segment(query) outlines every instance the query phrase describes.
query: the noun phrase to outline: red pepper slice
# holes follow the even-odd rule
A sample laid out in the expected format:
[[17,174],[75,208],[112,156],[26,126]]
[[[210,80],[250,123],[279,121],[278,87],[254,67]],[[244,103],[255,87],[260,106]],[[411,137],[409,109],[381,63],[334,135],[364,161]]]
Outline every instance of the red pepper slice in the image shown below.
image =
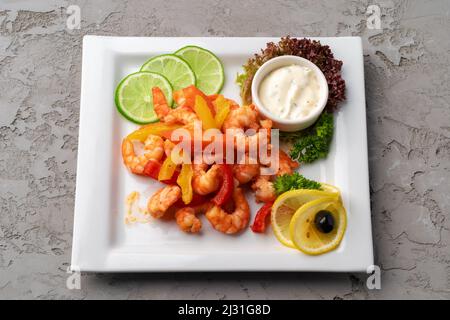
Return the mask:
[[221,187],[217,193],[211,201],[216,205],[219,206],[223,205],[223,204],[229,200],[232,195],[234,187],[234,183],[232,169],[230,165],[228,164],[220,164],[222,173],[223,173],[223,178]]
[[151,159],[147,162],[147,163],[144,168],[143,175],[148,176],[152,178],[157,180],[158,178],[159,172],[161,167],[161,163],[158,161]]
[[[158,180],[159,172],[162,166],[161,162],[151,159],[147,162],[147,163],[142,174],[142,175],[147,176],[153,179]],[[176,181],[178,177],[180,171],[178,168],[174,173],[172,177],[170,179],[159,181],[162,183],[170,185],[176,184]]]
[[[195,193],[193,193],[193,196],[191,201],[188,206],[190,207],[194,207],[202,205],[210,201],[210,198],[205,196],[200,195]],[[181,200],[183,199],[180,199],[175,202],[174,206],[179,207],[186,207],[186,204]]]
[[252,231],[256,233],[261,233],[265,232],[266,227],[267,217],[270,216],[271,211],[273,203],[275,202],[271,201],[264,204],[258,211],[255,217],[255,219],[252,226],[251,227]]
[[218,98],[219,94],[210,94],[212,95],[208,95],[207,97],[210,102],[212,102],[217,99],[217,96]]

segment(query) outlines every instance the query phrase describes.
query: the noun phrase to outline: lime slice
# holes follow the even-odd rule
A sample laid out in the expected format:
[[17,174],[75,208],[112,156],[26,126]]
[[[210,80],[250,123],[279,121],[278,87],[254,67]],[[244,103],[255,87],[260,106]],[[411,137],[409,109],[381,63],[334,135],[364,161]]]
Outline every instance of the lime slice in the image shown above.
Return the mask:
[[154,122],[158,120],[158,118],[153,108],[153,104],[152,87],[159,87],[163,92],[166,97],[168,104],[171,105],[173,101],[172,94],[172,88],[168,80],[160,74],[149,72],[137,72],[129,75],[122,80],[116,88],[115,97],[115,101],[118,111],[129,120],[139,124],[144,124]]
[[176,55],[182,57],[190,66],[196,75],[197,83],[197,87],[207,95],[219,93],[224,83],[224,70],[221,62],[212,52],[197,46],[186,46],[175,52]]
[[190,85],[196,85],[196,77],[193,71],[187,62],[181,58],[175,55],[171,54],[164,54],[152,58],[145,62],[141,68],[141,71],[148,71],[157,73],[162,75],[168,79],[172,86],[174,91],[182,89]]

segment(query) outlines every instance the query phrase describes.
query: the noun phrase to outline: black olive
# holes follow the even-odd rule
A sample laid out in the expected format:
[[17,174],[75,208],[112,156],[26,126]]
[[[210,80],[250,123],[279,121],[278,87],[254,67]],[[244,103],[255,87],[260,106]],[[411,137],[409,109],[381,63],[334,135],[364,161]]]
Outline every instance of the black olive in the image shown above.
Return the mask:
[[321,210],[316,214],[314,222],[316,227],[320,232],[324,233],[328,233],[332,231],[334,227],[334,219],[332,215],[329,211],[323,210]]

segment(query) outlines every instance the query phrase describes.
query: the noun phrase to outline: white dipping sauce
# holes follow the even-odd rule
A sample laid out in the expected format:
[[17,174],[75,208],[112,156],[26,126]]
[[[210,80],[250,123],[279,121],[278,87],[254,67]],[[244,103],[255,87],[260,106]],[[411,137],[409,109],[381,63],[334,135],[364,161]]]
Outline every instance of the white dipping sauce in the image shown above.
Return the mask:
[[269,73],[261,82],[258,94],[261,102],[266,109],[275,115],[282,119],[299,119],[307,117],[312,110],[317,107],[320,95],[320,86],[317,78],[313,70],[307,67],[296,65],[290,65],[275,70]]

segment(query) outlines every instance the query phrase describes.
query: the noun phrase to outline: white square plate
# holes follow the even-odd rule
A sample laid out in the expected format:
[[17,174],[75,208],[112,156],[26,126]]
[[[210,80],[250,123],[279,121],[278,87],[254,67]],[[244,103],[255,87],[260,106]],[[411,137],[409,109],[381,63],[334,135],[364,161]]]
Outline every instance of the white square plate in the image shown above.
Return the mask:
[[[246,60],[270,41],[278,41],[278,38],[146,38],[85,36],[83,43],[81,102],[75,212],[72,257],[72,267],[82,271],[103,272],[123,272],[144,271],[163,272],[186,271],[327,271],[352,272],[365,271],[368,266],[373,264],[373,254],[369,192],[363,57],[361,39],[356,37],[334,38],[316,38],[323,44],[329,45],[337,58],[344,62],[342,73],[347,85],[347,99],[335,117],[336,128],[331,151],[327,159],[307,166],[299,168],[306,177],[333,184],[340,188],[348,216],[348,227],[343,241],[337,250],[320,256],[309,256],[285,247],[278,242],[270,231],[263,235],[254,233],[248,230],[236,236],[225,235],[211,229],[206,221],[202,235],[188,235],[179,231],[175,223],[166,223],[155,220],[145,224],[124,225],[125,196],[135,190],[141,191],[143,196],[149,195],[161,186],[157,182],[130,174],[123,165],[120,150],[121,138],[138,127],[121,117],[114,106],[114,88],[124,76],[137,70],[150,56],[173,52],[184,46],[192,44],[209,49],[221,59],[225,67],[226,81],[221,93],[240,102],[239,89],[234,80]],[[250,203],[253,217],[259,207],[251,198]]]

